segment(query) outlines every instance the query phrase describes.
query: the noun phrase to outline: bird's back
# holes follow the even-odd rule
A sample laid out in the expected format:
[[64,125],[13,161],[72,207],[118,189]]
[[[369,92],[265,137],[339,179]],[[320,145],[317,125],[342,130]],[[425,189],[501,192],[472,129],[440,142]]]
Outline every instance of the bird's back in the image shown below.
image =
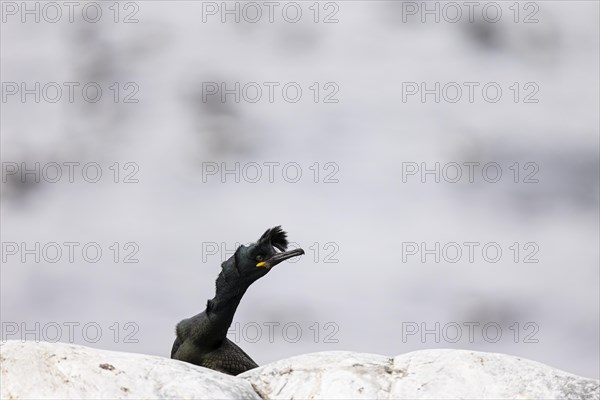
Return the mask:
[[230,340],[226,338],[223,342],[222,346],[207,354],[205,361],[205,367],[217,370],[232,375],[237,375],[251,369],[259,367],[243,350]]
[[228,339],[225,338],[220,346],[212,350],[207,351],[199,349],[197,345],[188,340],[182,342],[179,338],[176,338],[171,353],[171,358],[176,359],[232,375],[237,375],[248,370],[259,367],[242,349]]

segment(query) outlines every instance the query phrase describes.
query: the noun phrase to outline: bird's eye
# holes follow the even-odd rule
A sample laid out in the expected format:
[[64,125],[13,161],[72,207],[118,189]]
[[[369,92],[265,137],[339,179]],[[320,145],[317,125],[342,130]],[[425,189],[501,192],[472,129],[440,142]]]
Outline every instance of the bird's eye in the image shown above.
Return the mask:
[[257,261],[262,261],[263,260],[263,256],[261,255],[259,255],[256,257]]

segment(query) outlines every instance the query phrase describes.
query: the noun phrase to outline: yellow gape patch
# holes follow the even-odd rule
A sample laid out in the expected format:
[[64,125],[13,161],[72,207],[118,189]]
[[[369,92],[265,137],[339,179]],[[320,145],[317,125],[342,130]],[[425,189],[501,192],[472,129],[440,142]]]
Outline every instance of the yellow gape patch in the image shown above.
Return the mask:
[[267,262],[263,262],[265,261],[261,262],[260,262],[256,264],[256,267],[260,267],[265,266],[267,268],[271,267],[269,266],[271,265]]

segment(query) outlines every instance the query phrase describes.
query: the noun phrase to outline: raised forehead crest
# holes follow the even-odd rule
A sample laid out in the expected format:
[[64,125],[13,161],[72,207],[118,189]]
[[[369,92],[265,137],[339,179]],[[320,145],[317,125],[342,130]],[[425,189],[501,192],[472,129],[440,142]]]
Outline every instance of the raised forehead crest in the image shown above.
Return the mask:
[[277,226],[266,230],[264,234],[260,238],[257,242],[258,245],[269,245],[274,247],[281,251],[286,251],[288,244],[287,236],[286,232],[281,229],[281,226]]

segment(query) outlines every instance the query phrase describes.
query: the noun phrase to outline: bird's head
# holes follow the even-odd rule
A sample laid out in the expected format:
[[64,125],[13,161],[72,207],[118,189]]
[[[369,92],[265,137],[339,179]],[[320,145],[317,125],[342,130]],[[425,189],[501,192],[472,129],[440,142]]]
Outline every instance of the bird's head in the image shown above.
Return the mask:
[[223,268],[235,268],[240,275],[253,281],[267,274],[271,268],[283,261],[305,253],[303,249],[299,248],[288,251],[286,251],[288,246],[287,235],[279,226],[267,230],[255,243],[239,247],[233,256],[224,263]]

